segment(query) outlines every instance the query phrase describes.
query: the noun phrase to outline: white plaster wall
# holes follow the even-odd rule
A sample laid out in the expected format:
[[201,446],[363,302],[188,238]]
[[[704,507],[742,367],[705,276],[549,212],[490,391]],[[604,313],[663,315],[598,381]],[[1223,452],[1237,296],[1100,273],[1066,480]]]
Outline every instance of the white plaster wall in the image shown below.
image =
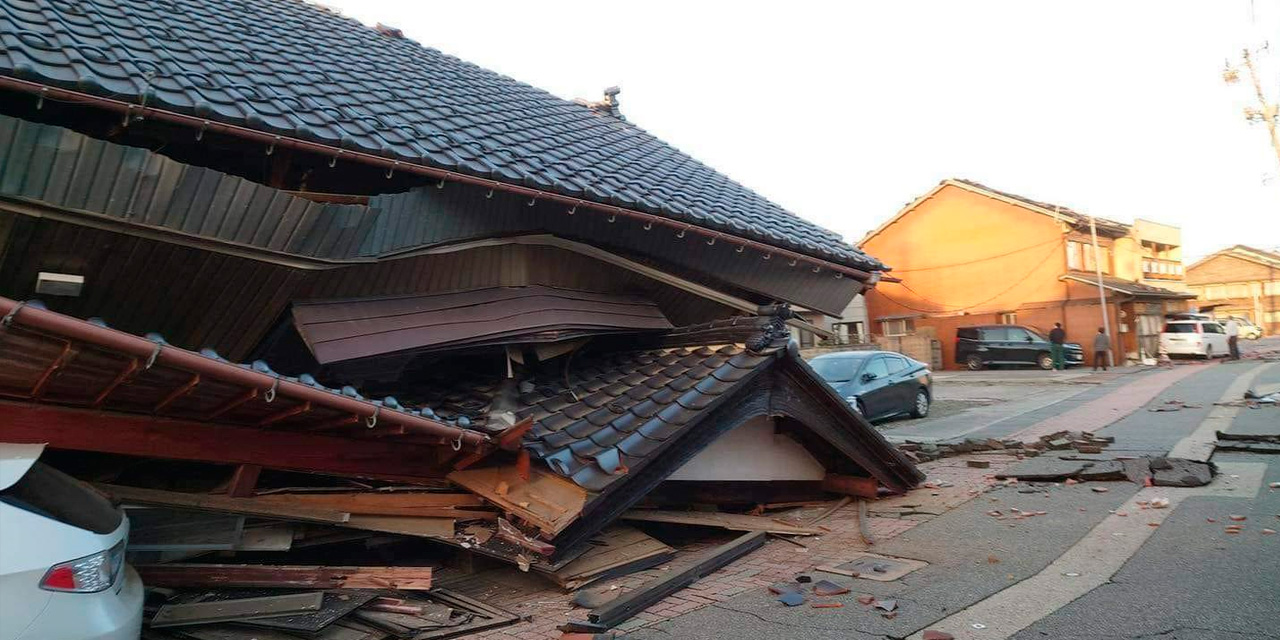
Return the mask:
[[718,439],[670,476],[667,480],[692,481],[758,481],[781,480],[822,480],[826,470],[803,446],[785,435],[774,433],[773,418],[762,416],[749,420]]

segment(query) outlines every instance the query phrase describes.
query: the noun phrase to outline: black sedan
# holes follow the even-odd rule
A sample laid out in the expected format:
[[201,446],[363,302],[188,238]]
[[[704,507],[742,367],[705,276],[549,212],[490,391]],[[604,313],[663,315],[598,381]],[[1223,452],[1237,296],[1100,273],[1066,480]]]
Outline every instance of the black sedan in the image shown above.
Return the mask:
[[931,373],[927,365],[897,353],[881,351],[850,351],[820,355],[809,362],[813,369],[860,413],[869,420],[875,421],[905,415],[921,418],[928,414],[932,398]]

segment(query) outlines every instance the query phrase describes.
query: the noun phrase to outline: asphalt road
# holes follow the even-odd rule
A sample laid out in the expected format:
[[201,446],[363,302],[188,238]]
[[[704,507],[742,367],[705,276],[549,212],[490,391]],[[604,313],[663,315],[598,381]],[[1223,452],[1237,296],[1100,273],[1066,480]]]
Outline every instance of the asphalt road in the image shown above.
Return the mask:
[[[733,599],[630,634],[630,638],[753,639],[897,639],[909,637],[956,614],[963,615],[1003,596],[1002,591],[1036,575],[1093,533],[1111,511],[1140,490],[1129,483],[1108,483],[1108,493],[1093,493],[1088,485],[1049,487],[1038,493],[1019,493],[1027,487],[1006,487],[975,499],[876,547],[875,552],[925,560],[930,565],[894,583],[831,577],[852,585],[849,603],[842,609],[785,608],[766,592],[749,591]],[[1166,519],[1130,557],[1117,559],[1118,572],[1098,587],[1057,610],[1048,610],[1028,627],[997,637],[1021,640],[1061,639],[1066,640],[1280,640],[1280,535],[1263,535],[1262,528],[1280,529],[1280,491],[1268,490],[1267,483],[1280,481],[1280,460],[1273,456],[1222,453],[1213,458],[1220,463],[1246,463],[1266,472],[1256,496],[1230,489],[1211,495],[1188,497],[1171,509]],[[1249,361],[1211,367],[1173,385],[1149,404],[1103,430],[1118,437],[1114,454],[1161,454],[1194,431],[1238,375],[1259,365]],[[1014,416],[997,426],[1010,426],[1049,415],[1117,388],[1119,383],[1091,385],[1055,403]],[[1280,408],[1242,409],[1227,430],[1254,433],[1280,433]],[[898,617],[886,619],[851,600],[861,593],[898,599]],[[1013,506],[1043,510],[1048,514],[1015,523],[998,521],[985,514],[991,508]],[[1280,366],[1272,366],[1259,375],[1254,386],[1280,385]],[[1230,514],[1247,516],[1243,534],[1227,534],[1223,528]],[[1147,411],[1174,399],[1201,406],[1172,412]],[[974,631],[972,638],[991,638],[992,634]]]

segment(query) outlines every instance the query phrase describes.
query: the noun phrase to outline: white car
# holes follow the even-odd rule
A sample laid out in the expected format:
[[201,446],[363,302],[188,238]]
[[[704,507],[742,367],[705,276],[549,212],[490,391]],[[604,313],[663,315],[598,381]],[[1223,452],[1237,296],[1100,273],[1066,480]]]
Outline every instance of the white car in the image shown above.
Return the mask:
[[1217,322],[1204,320],[1174,320],[1166,323],[1160,337],[1161,352],[1171,356],[1178,355],[1191,355],[1210,359],[1216,357],[1225,357],[1229,355],[1228,341],[1223,326]]
[[143,610],[143,585],[137,573],[123,561],[129,525],[124,513],[95,491],[71,477],[37,461],[44,445],[0,444],[0,640],[135,640],[140,636]]

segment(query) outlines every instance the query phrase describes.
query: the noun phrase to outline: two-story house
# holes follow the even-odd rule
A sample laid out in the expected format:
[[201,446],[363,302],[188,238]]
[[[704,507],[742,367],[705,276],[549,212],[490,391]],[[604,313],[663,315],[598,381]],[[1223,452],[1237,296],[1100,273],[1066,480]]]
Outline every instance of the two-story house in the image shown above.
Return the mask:
[[[1105,320],[1101,300],[1105,298],[1106,314],[1117,362],[1155,356],[1164,313],[1183,310],[1191,295],[1184,290],[1179,228],[1143,220],[1130,224],[1089,216],[1064,206],[1045,203],[959,179],[948,179],[912,202],[864,238],[861,246],[895,265],[893,275],[867,296],[868,319],[873,335],[907,335],[931,326],[942,345],[944,365],[955,368],[954,344],[957,327],[984,324],[1020,324],[1046,331],[1061,321],[1070,340],[1087,343]],[[1102,286],[1098,285],[1096,266],[1100,266]],[[1094,251],[1093,230],[1097,237],[1097,256]],[[1092,354],[1087,354],[1086,364],[1092,364]]]

